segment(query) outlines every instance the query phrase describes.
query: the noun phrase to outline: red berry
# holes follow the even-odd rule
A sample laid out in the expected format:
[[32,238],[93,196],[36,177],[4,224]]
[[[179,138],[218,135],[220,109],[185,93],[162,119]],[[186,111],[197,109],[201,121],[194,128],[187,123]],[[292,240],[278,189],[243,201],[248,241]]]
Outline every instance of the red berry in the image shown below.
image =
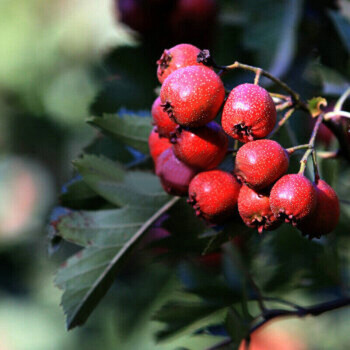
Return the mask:
[[161,138],[157,132],[156,133],[156,128],[153,128],[149,136],[148,143],[149,141],[149,147],[151,156],[153,159],[154,163],[156,163],[157,159],[160,155],[162,153],[167,149],[171,147],[172,144],[170,142],[167,138]]
[[287,153],[283,147],[278,143],[276,141],[264,139],[265,140],[259,140],[247,143],[238,150],[235,161],[235,173],[238,178],[255,190],[261,190],[269,186],[286,173],[289,165],[289,158]]
[[189,130],[182,129],[180,128],[176,134],[170,141],[174,143],[173,148],[174,152],[178,159],[195,168],[206,170],[212,169],[218,166],[226,155],[228,144],[228,140],[226,135],[220,126],[215,122],[211,122],[200,128]]
[[314,237],[320,238],[321,235],[327,234],[334,230],[337,225],[339,219],[340,213],[340,207],[338,198],[336,193],[332,187],[328,185],[325,181],[319,180],[316,186],[317,198],[317,203],[315,211],[298,225],[298,228],[302,231],[304,235],[309,235],[310,239]]
[[157,62],[158,65],[157,74],[159,82],[162,84],[164,81],[171,73],[180,68],[197,65],[203,65],[197,62],[197,57],[201,50],[193,45],[187,44],[180,44],[175,46],[170,49],[164,51],[161,57]]
[[241,84],[231,91],[224,106],[222,117],[222,126],[226,133],[232,137],[242,142],[246,142],[266,137],[273,129],[276,123],[277,114],[273,100],[267,91],[263,88],[257,85],[251,84]]
[[154,124],[155,124],[158,133],[161,137],[165,137],[169,138],[172,137],[175,132],[178,125],[171,120],[166,112],[164,111],[162,106],[161,105],[161,101],[159,96],[154,102],[152,106],[151,114],[152,114]]
[[164,82],[161,89],[160,96],[165,110],[174,121],[178,124],[189,127],[196,127],[203,126],[213,120],[216,116],[225,98],[225,91],[224,86],[219,76],[211,69],[203,65],[201,66],[191,66],[179,69],[172,73]]
[[260,234],[265,230],[273,230],[277,228],[281,223],[274,215],[270,207],[270,200],[268,195],[260,194],[256,192],[252,189],[245,185],[243,185],[240,191],[238,199],[238,210],[241,217],[243,221],[248,227],[257,228]]
[[299,222],[312,214],[315,209],[317,202],[317,196],[315,186],[304,176],[300,174],[290,174],[284,176],[275,183],[270,192],[270,204],[272,211],[277,218],[282,218],[287,222],[291,222],[294,226]]
[[190,182],[197,172],[192,168],[188,166],[176,158],[171,147],[160,155],[157,161],[156,166],[156,173],[160,178],[163,187],[166,192],[172,195],[181,196],[186,196],[188,192],[188,187]]
[[200,173],[194,177],[189,186],[189,202],[195,210],[197,215],[202,217],[207,220],[214,223],[219,223],[235,214],[239,192],[241,186],[234,176],[227,172],[219,170],[213,170]]

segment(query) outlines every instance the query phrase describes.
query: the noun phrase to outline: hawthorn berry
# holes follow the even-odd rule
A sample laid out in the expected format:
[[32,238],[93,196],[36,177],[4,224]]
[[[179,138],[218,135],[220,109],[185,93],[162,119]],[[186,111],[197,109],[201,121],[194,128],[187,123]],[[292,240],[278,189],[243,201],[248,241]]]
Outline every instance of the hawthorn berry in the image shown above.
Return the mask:
[[248,227],[257,228],[260,234],[265,230],[273,230],[277,228],[281,223],[274,215],[270,207],[270,201],[269,196],[264,194],[260,194],[256,192],[252,189],[245,185],[243,185],[239,193],[238,202],[238,210],[241,217],[243,221]]
[[186,130],[180,127],[175,135],[171,140],[174,152],[178,159],[195,168],[203,170],[209,170],[218,166],[226,155],[228,144],[228,138],[219,125],[215,122],[211,122],[204,126],[196,129]]
[[166,112],[164,111],[162,106],[161,105],[161,101],[159,96],[154,102],[152,106],[151,112],[153,120],[154,125],[156,126],[156,130],[161,137],[171,138],[174,134],[178,125],[171,120]]
[[156,130],[156,128],[153,128],[149,136],[148,142],[149,144],[150,154],[155,164],[157,160],[157,159],[166,149],[170,148],[172,144],[170,142],[167,138],[164,138],[160,137],[160,136]]
[[269,186],[286,173],[289,165],[289,157],[285,149],[276,141],[264,139],[265,140],[257,140],[245,144],[238,150],[235,161],[235,174],[240,180],[252,188],[259,191]]
[[188,202],[192,205],[195,210],[197,216],[201,217],[212,223],[220,223],[231,216],[234,216],[237,205],[237,201],[241,185],[233,175],[227,172],[220,170],[212,170],[210,171],[202,172],[194,177],[189,186],[189,198]]
[[304,235],[308,235],[311,239],[315,237],[319,238],[323,235],[327,234],[334,230],[337,225],[339,219],[340,213],[340,207],[338,198],[336,193],[332,187],[322,180],[318,180],[316,187],[317,199],[317,204],[313,214],[309,216],[298,225],[298,227]]
[[173,72],[164,82],[161,88],[160,96],[164,109],[169,115],[172,120],[178,124],[185,127],[198,127],[203,126],[213,120],[216,116],[225,98],[225,88],[219,76],[211,69],[203,65],[198,65],[181,68]]
[[203,65],[197,62],[197,57],[201,50],[195,46],[188,44],[179,44],[169,49],[164,50],[163,54],[157,62],[158,67],[157,70],[157,76],[160,83],[162,84],[164,81],[171,73],[180,68],[197,65]]
[[273,100],[267,91],[263,88],[257,85],[247,83],[239,85],[231,91],[224,106],[222,116],[222,125],[225,132],[232,137],[242,142],[247,142],[266,137],[273,129],[276,123],[277,113]]
[[299,174],[288,174],[279,179],[272,188],[270,194],[270,204],[272,211],[277,218],[285,219],[285,222],[291,223],[295,226],[304,219],[305,219],[312,214],[316,207],[317,201],[317,196],[315,187],[312,182],[303,175]]
[[169,194],[177,196],[186,196],[188,192],[188,188],[190,183],[192,179],[197,173],[197,171],[189,166],[178,160],[173,151],[171,147],[162,153],[158,158],[156,164],[156,174],[160,177],[161,183],[165,191]]

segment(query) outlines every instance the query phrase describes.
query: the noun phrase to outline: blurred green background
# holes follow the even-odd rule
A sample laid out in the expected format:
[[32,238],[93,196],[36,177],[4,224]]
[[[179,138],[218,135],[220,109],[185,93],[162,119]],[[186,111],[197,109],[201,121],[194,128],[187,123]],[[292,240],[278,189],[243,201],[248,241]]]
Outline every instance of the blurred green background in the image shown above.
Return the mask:
[[[285,79],[306,98],[324,93],[331,102],[350,84],[350,3],[346,1],[288,0],[284,1],[260,0],[217,1],[217,10],[203,10],[205,1],[196,1],[193,11],[178,10],[176,1],[138,0],[131,1],[93,0],[0,0],[0,350],[95,349],[153,349],[154,345],[147,331],[139,332],[133,340],[122,342],[118,332],[118,323],[123,322],[121,296],[110,293],[84,328],[66,333],[63,313],[59,306],[61,292],[52,284],[55,270],[68,254],[65,250],[49,258],[47,251],[47,226],[50,211],[56,203],[61,188],[72,176],[71,162],[97,133],[83,121],[90,115],[121,110],[149,110],[154,99],[157,86],[155,61],[160,57],[162,50],[180,42],[189,42],[211,50],[218,64],[229,64],[236,60],[260,66]],[[319,317],[317,320],[283,321],[276,327],[285,329],[304,344],[306,349],[349,349],[350,311],[344,310]],[[292,126],[303,141],[310,125],[300,117],[295,117]],[[250,75],[239,73],[226,78],[225,84],[229,87],[250,79]],[[344,194],[350,187],[348,170],[334,187]],[[327,141],[320,142],[320,147],[331,149],[336,147],[336,141],[326,135]],[[349,231],[350,208],[342,217],[344,229]],[[332,165],[332,171],[323,171],[330,184],[338,167]],[[349,252],[344,252],[344,259],[349,263]],[[306,296],[298,295],[302,300],[309,301]],[[349,276],[349,265],[343,272]]]

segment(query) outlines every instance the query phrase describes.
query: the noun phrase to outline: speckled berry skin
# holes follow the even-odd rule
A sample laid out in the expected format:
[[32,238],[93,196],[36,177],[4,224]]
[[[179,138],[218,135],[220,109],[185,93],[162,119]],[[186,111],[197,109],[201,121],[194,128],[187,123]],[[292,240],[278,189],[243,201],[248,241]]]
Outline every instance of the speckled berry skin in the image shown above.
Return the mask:
[[287,172],[289,164],[289,157],[285,149],[278,143],[276,141],[264,139],[250,142],[245,144],[238,150],[235,161],[235,174],[239,179],[250,187],[258,191],[262,190],[272,184]]
[[166,113],[161,105],[161,101],[159,96],[154,102],[152,106],[151,112],[153,121],[153,123],[156,127],[156,131],[158,132],[159,136],[163,137],[170,138],[174,135],[176,130],[178,126],[178,124],[174,123],[169,117],[168,113]]
[[308,217],[299,224],[298,227],[304,235],[309,236],[310,239],[315,237],[319,238],[323,235],[325,235],[333,231],[337,225],[339,220],[340,213],[340,209],[339,200],[336,193],[332,187],[328,185],[325,181],[319,180],[316,186],[317,198],[317,203],[316,208],[311,216]]
[[188,188],[191,181],[193,177],[197,174],[196,170],[188,166],[176,158],[171,147],[160,155],[157,160],[156,167],[156,173],[159,177],[162,185],[165,191],[169,194],[177,196],[187,196],[188,192]]
[[157,70],[157,76],[160,83],[162,84],[164,81],[171,73],[180,68],[197,65],[203,65],[197,62],[197,57],[200,52],[200,49],[190,44],[180,44],[168,49],[164,50],[163,54],[157,62],[158,67]]
[[219,125],[215,122],[210,122],[205,126],[190,130],[180,129],[171,140],[174,152],[178,159],[191,166],[200,170],[210,170],[216,168],[221,162],[227,153],[228,145],[228,138]]
[[241,185],[234,176],[227,172],[219,170],[212,170],[200,173],[194,177],[189,186],[189,198],[188,202],[192,205],[195,210],[197,216],[201,217],[212,223],[221,223],[227,219],[234,216],[237,208],[237,201]]
[[243,185],[240,191],[238,199],[238,210],[241,217],[244,223],[249,227],[258,229],[258,232],[261,234],[265,230],[273,230],[277,228],[281,223],[274,215],[270,207],[270,200],[268,195],[260,194],[256,192],[252,189],[245,185]]
[[178,124],[185,127],[198,127],[203,126],[213,120],[216,116],[225,98],[225,91],[224,86],[219,76],[211,69],[202,65],[200,66],[191,66],[179,69],[172,73],[164,82],[161,88],[160,96],[165,111],[169,114],[170,118]]
[[241,84],[232,90],[229,95],[223,109],[222,120],[222,125],[225,132],[230,136],[242,142],[247,142],[266,137],[273,129],[276,123],[277,114],[273,100],[267,91],[263,88],[257,85],[251,84]]
[[149,148],[151,156],[155,164],[161,153],[162,153],[167,149],[171,147],[172,145],[169,140],[170,139],[160,137],[156,130],[156,128],[153,128],[149,136],[148,142],[149,144]]
[[270,192],[270,204],[272,211],[277,218],[283,219],[288,223],[292,223],[294,227],[302,220],[306,218],[312,214],[316,207],[317,199],[316,189],[313,183],[304,176],[300,174],[290,174],[284,176],[275,183]]

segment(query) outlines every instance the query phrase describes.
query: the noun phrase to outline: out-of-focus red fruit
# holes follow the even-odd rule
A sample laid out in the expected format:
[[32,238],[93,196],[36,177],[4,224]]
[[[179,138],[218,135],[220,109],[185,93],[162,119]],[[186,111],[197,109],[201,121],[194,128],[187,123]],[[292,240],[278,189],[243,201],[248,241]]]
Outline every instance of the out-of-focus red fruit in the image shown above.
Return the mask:
[[167,149],[171,147],[172,145],[168,139],[160,137],[158,133],[156,131],[156,127],[155,129],[154,127],[149,136],[149,141],[148,139],[150,152],[152,158],[155,164],[160,154],[161,154]]
[[200,256],[198,259],[199,264],[208,270],[217,271],[220,269],[221,265],[222,257],[222,253],[220,252],[213,252],[205,255]]
[[205,126],[190,130],[180,129],[171,140],[174,152],[178,159],[195,168],[202,170],[209,170],[217,167],[221,162],[225,156],[228,148],[228,138],[219,125],[215,122],[210,122]]
[[168,49],[164,50],[163,54],[157,62],[158,67],[157,72],[157,76],[160,83],[162,84],[164,81],[171,73],[180,68],[197,65],[203,65],[197,62],[197,57],[200,52],[200,49],[192,45],[188,44],[180,44]]
[[173,151],[172,148],[169,148],[160,155],[156,163],[156,173],[160,178],[163,187],[166,192],[172,195],[181,196],[186,196],[188,192],[188,188],[192,178],[196,175],[197,171],[182,162],[178,160]]
[[257,228],[260,234],[265,230],[273,230],[277,228],[281,223],[274,215],[270,207],[270,200],[268,195],[259,194],[252,189],[245,185],[243,185],[240,191],[238,199],[238,210],[241,217],[243,221],[248,227]]
[[277,218],[285,219],[285,222],[289,222],[296,226],[300,221],[305,219],[312,214],[316,207],[317,201],[317,196],[315,186],[304,176],[300,174],[290,174],[284,176],[275,183],[271,190],[270,197],[270,204],[272,211]]
[[202,65],[181,68],[175,71],[165,79],[161,89],[160,96],[165,111],[169,114],[170,118],[178,124],[187,127],[198,127],[203,126],[213,120],[216,116],[225,98],[225,88],[219,76],[211,69]]
[[[281,329],[270,329],[265,327],[256,331],[251,334],[251,338],[249,346],[249,350],[307,350],[306,346],[296,335]],[[238,350],[246,350],[245,341],[242,342]]]
[[276,141],[264,139],[251,142],[244,145],[238,150],[235,161],[235,174],[239,179],[250,187],[258,191],[263,189],[269,186],[286,173],[289,165],[289,158],[285,149],[278,143]]
[[156,130],[161,137],[171,138],[174,134],[178,125],[171,120],[168,115],[164,110],[162,106],[161,105],[161,101],[159,96],[154,102],[152,106],[151,113],[152,114],[153,122],[156,126]]
[[304,235],[308,235],[310,239],[316,237],[318,238],[333,231],[337,225],[339,219],[340,213],[340,207],[338,198],[336,193],[332,187],[328,185],[325,181],[319,180],[316,186],[317,200],[317,204],[313,214],[309,216],[298,225],[298,227]]
[[197,215],[213,223],[219,223],[229,218],[234,216],[237,205],[237,201],[241,185],[234,176],[227,172],[219,170],[212,170],[200,173],[194,177],[189,186],[189,198],[188,202],[193,206]]
[[218,10],[217,1],[213,0],[178,0],[170,19],[170,25],[173,36],[177,41],[187,41],[198,44],[201,47],[208,47],[211,41]]
[[120,15],[120,20],[131,28],[141,33],[146,32],[152,24],[149,17],[145,13],[140,0],[120,0],[115,2]]
[[[147,249],[149,245],[155,244],[157,241],[161,240],[170,236],[170,232],[167,230],[161,227],[152,227],[147,233],[140,243],[140,248],[145,248]],[[158,246],[151,248],[151,252],[155,255],[159,255],[164,254],[169,250],[167,248],[159,246]]]
[[226,102],[225,103],[222,116],[222,125],[225,132],[232,137],[242,142],[247,142],[266,137],[273,129],[276,123],[277,115],[276,109],[273,100],[267,91],[263,88],[257,85],[251,84],[241,84],[231,91]]

